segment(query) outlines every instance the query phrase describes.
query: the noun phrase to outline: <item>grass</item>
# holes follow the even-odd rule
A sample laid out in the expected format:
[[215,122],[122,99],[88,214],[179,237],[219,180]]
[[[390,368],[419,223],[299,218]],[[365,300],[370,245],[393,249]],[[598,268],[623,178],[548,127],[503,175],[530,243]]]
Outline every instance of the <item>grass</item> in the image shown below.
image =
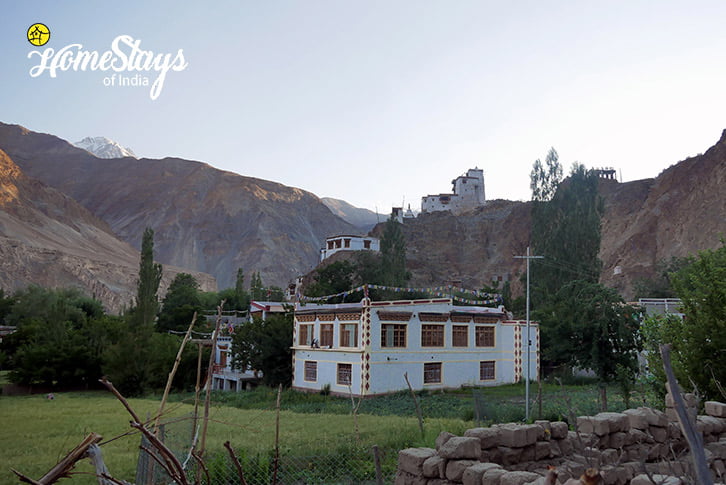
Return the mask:
[[[522,421],[524,417],[524,385],[516,384],[475,390],[465,389],[449,392],[417,392],[425,420],[425,436],[421,437],[410,393],[404,392],[363,400],[359,412],[360,441],[356,439],[350,399],[318,394],[306,394],[288,390],[283,392],[280,422],[280,444],[282,454],[311,456],[335,453],[344,454],[353,449],[368,449],[375,444],[383,449],[397,450],[412,446],[432,446],[437,435],[443,430],[461,435],[467,428],[498,422]],[[16,481],[9,468],[14,468],[37,480],[91,431],[104,435],[104,440],[122,436],[101,446],[106,463],[114,476],[133,482],[140,435],[121,436],[130,431],[128,415],[119,402],[106,392],[81,393],[57,393],[54,401],[47,400],[44,395],[20,396],[0,396],[0,414],[3,418],[3,431],[0,435],[0,455],[5,466],[0,469],[0,483],[12,483]],[[274,447],[276,390],[260,388],[252,392],[228,393],[214,392],[206,450],[213,454],[223,453],[223,442],[229,440],[236,449],[247,456],[267,453]],[[599,412],[598,390],[596,384],[559,386],[545,383],[543,387],[543,418],[552,420],[567,419],[571,410],[574,415],[590,415]],[[167,420],[180,419],[177,423],[168,425],[169,440],[189,443],[191,436],[192,395],[175,393],[168,405]],[[158,407],[159,399],[153,396],[145,399],[129,399],[130,403],[142,418],[153,415]],[[625,408],[616,388],[609,390],[609,410],[619,411]],[[474,423],[474,392],[479,393],[484,422]],[[530,388],[532,418],[538,419],[537,388],[536,383]],[[634,393],[631,407],[647,404],[643,393]],[[90,475],[76,475],[71,483],[96,483]],[[77,472],[90,473],[91,468],[84,459],[77,468]]]

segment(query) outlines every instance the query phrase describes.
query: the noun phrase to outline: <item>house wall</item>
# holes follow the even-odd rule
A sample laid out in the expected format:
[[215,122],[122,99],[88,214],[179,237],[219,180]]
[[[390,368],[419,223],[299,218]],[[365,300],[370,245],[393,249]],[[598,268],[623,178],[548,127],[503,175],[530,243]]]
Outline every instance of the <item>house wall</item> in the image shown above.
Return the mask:
[[422,212],[448,211],[455,212],[459,212],[481,206],[485,204],[485,187],[482,169],[469,169],[466,174],[458,177],[452,181],[453,194],[446,194],[430,195],[422,197]]
[[[336,237],[327,238],[324,246],[320,251],[320,262],[339,251],[356,251],[365,250],[380,251],[380,243],[377,238],[369,237],[345,235],[335,236]],[[367,242],[369,247],[365,247]]]
[[[421,313],[449,313],[467,308],[453,306],[448,299],[435,303],[411,303],[392,305],[387,302],[374,302],[371,307],[362,307],[359,324],[359,337],[356,349],[339,349],[340,321],[336,318],[334,322],[333,349],[314,348],[299,341],[299,324],[313,325],[313,337],[320,339],[320,323],[320,316],[303,316],[313,321],[301,322],[296,317],[293,359],[294,373],[293,388],[318,391],[328,383],[332,392],[347,395],[349,391],[348,386],[337,383],[337,370],[340,363],[351,364],[352,374],[351,390],[356,395],[371,395],[388,393],[406,389],[405,373],[415,390],[453,388],[464,386],[487,386],[518,382],[526,376],[526,355],[523,344],[526,340],[526,323],[521,321],[503,321],[499,319],[493,323],[476,323],[472,318],[467,322],[453,322],[450,316],[440,322],[421,322]],[[405,347],[383,347],[382,324],[406,325]],[[421,335],[423,324],[443,326],[444,340],[442,347],[423,347]],[[539,328],[533,323],[529,329],[532,342],[530,377],[534,380],[538,374]],[[494,347],[477,347],[475,338],[477,326],[494,328]],[[441,364],[441,382],[424,383],[425,364]],[[452,346],[454,325],[467,326],[467,347]],[[480,365],[481,361],[494,361],[495,371],[493,379],[480,380]],[[315,381],[305,379],[305,362],[315,362],[317,373]],[[385,314],[381,320],[381,312],[411,313],[407,321],[392,320]],[[484,313],[477,317],[487,317]]]

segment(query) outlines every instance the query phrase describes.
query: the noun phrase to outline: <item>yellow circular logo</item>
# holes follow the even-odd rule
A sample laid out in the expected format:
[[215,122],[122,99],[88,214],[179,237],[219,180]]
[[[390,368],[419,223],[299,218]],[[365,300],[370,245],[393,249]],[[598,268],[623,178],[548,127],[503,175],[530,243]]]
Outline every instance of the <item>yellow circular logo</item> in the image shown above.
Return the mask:
[[41,23],[35,23],[28,28],[27,33],[27,38],[30,43],[35,46],[43,46],[49,41],[50,37],[50,32],[49,28],[45,25]]

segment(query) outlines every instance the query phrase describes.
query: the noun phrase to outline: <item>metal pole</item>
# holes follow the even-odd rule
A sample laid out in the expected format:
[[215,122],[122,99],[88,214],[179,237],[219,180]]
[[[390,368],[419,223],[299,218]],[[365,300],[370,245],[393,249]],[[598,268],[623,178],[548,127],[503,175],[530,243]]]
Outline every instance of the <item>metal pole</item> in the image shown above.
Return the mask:
[[531,344],[530,333],[530,260],[535,258],[540,259],[544,256],[532,256],[530,253],[530,248],[529,245],[525,256],[515,256],[516,259],[526,259],[527,263],[526,290],[526,351],[527,355],[526,362],[525,393],[525,420],[529,421],[530,416],[529,403],[530,371],[531,363],[530,348]]

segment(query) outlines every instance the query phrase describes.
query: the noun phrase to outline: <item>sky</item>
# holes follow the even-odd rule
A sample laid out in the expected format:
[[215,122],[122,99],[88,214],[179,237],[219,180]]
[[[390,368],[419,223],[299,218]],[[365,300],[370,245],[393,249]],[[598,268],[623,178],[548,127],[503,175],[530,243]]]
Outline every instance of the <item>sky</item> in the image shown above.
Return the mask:
[[[653,2],[636,0],[604,2],[546,1],[316,0],[230,1],[209,2],[70,2],[42,1],[5,3],[0,21],[0,120],[75,142],[87,136],[106,136],[146,158],[174,157],[202,161],[220,169],[298,187],[322,197],[333,197],[386,214],[393,205],[419,208],[422,195],[451,192],[451,180],[475,166],[484,170],[487,199],[529,200],[529,176],[533,162],[554,147],[566,172],[574,161],[590,167],[614,167],[622,181],[654,177],[674,163],[709,149],[726,126],[726,1]],[[158,69],[127,70],[118,57],[119,72],[103,67],[38,72],[45,49],[76,51],[108,52],[118,36],[127,36],[152,57],[175,59],[182,52],[179,70],[169,69],[157,98],[152,100],[151,84],[159,77]],[[27,29],[40,22],[51,30],[50,42],[37,48],[27,41]],[[147,78],[148,86],[119,86],[120,79]],[[121,42],[120,53],[129,55],[133,47]]]

